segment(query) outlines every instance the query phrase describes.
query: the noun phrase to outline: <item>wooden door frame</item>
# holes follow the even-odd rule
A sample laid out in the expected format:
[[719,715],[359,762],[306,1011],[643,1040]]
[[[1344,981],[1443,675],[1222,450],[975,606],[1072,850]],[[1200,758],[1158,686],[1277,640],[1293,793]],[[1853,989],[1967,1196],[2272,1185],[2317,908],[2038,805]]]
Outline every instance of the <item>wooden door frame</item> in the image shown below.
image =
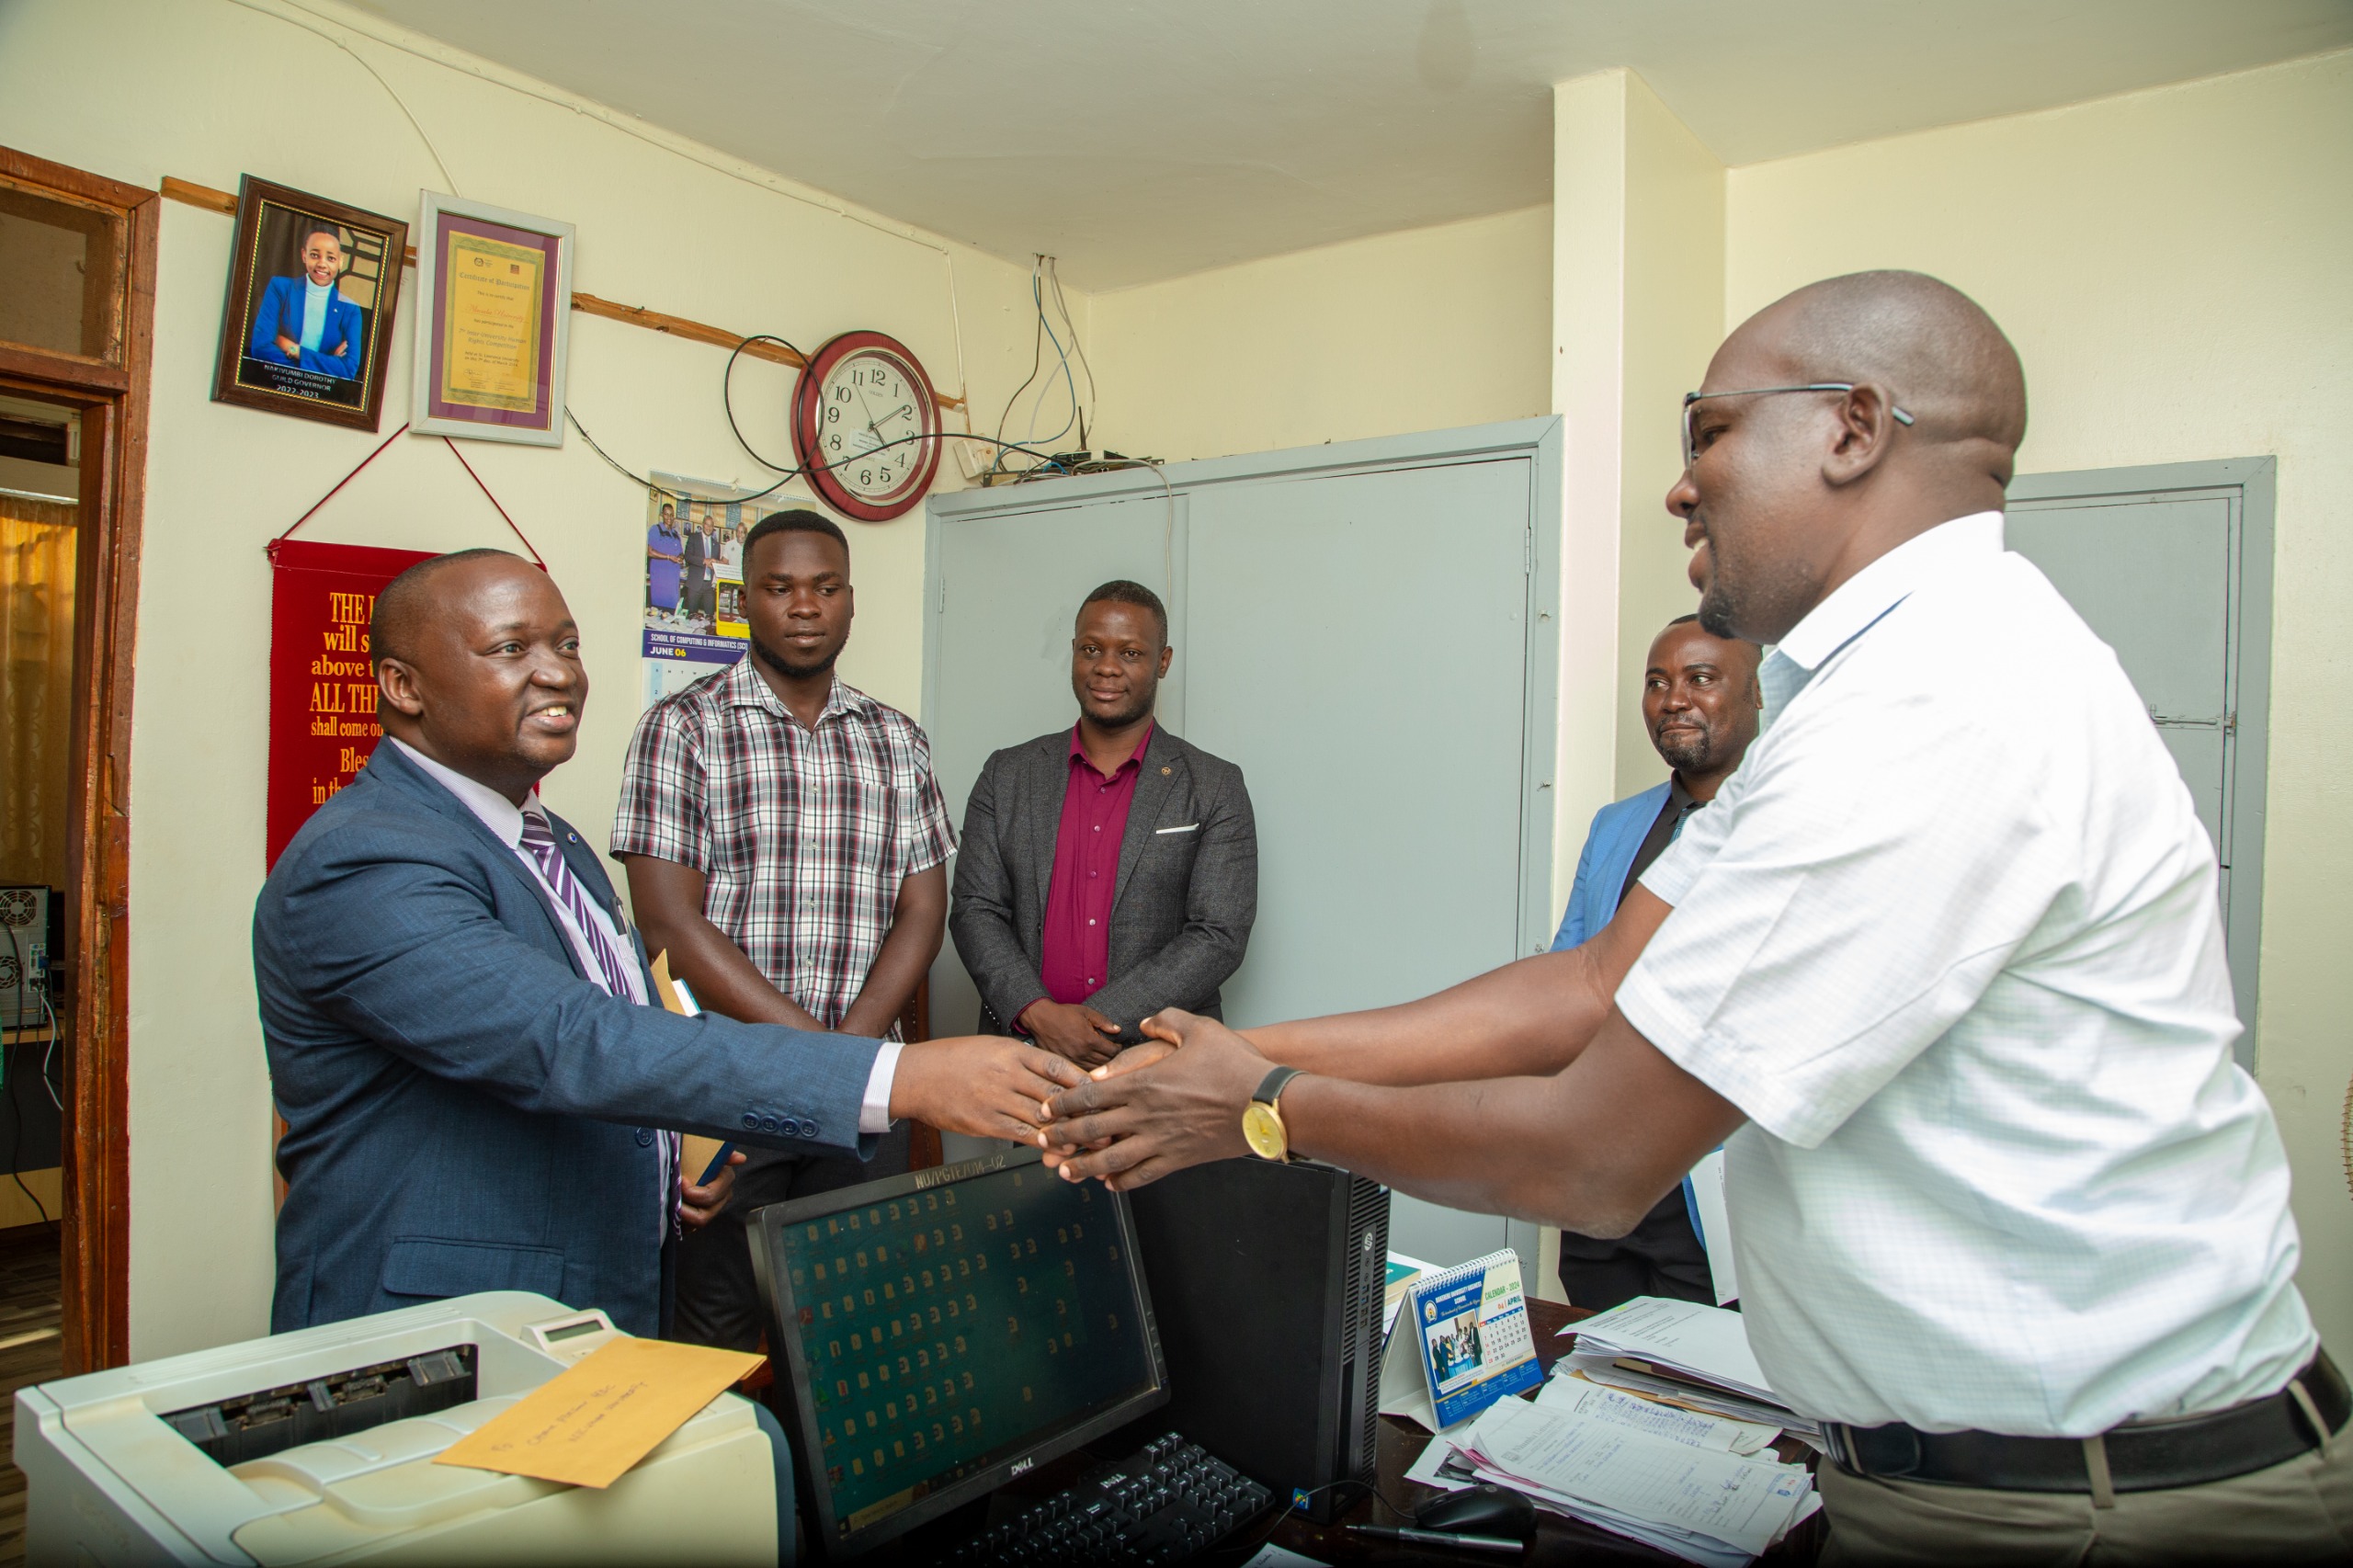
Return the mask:
[[160,199],[159,193],[0,147],[0,176],[119,213],[122,221],[120,357],[117,363],[0,345],[0,387],[76,407],[84,416],[75,579],[74,703],[71,761],[67,963],[74,998],[63,1132],[62,1315],[63,1369],[69,1375],[122,1364],[129,1359],[128,959],[129,797],[135,628],[143,506]]

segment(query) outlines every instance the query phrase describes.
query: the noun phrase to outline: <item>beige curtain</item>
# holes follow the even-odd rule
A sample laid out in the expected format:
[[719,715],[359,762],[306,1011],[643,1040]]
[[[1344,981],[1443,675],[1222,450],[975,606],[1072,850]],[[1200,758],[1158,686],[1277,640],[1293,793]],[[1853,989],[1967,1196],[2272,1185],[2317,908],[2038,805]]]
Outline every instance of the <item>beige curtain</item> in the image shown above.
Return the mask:
[[74,506],[0,495],[0,884],[38,884],[63,889],[66,880],[76,532]]

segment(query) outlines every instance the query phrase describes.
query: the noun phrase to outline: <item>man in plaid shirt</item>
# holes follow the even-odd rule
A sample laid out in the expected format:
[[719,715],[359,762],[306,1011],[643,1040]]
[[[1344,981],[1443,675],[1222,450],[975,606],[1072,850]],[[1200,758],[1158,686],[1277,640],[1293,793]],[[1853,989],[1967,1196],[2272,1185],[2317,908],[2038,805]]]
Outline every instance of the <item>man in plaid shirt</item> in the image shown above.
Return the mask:
[[[854,616],[847,541],[837,525],[811,510],[791,510],[763,518],[748,534],[743,562],[751,652],[734,665],[657,703],[642,716],[630,749],[610,851],[625,864],[633,905],[650,949],[667,949],[670,969],[708,1009],[731,1017],[880,1039],[895,1053],[900,1017],[940,948],[948,900],[945,865],[954,841],[922,729],[905,716],[842,683],[834,671]],[[756,1150],[738,1173],[736,1201],[716,1222],[688,1235],[678,1254],[675,1328],[677,1338],[748,1350],[757,1343],[762,1323],[741,1216],[763,1205],[904,1172],[908,1133],[901,1124],[870,1159]]]

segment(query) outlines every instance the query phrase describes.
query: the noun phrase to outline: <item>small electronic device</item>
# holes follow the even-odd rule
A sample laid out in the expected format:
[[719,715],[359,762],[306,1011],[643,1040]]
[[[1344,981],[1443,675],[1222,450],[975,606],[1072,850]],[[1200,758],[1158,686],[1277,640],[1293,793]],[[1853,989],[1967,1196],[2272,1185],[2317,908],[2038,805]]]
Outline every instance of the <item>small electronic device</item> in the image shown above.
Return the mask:
[[1389,1215],[1389,1192],[1376,1182],[1314,1162],[1233,1159],[1194,1166],[1137,1190],[1131,1198],[1174,1394],[1161,1421],[1299,1505],[1312,1518],[1327,1523],[1358,1498],[1347,1481],[1370,1485],[1375,1473]]
[[1422,1530],[1512,1539],[1523,1541],[1532,1538],[1536,1528],[1535,1503],[1524,1494],[1485,1482],[1481,1483],[1433,1498],[1415,1510],[1415,1525]]
[[801,1505],[810,1537],[830,1558],[849,1558],[901,1535],[1165,1405],[1169,1391],[1127,1199],[1095,1183],[1069,1183],[1045,1168],[1035,1150],[1009,1152],[756,1210],[747,1228],[772,1350],[783,1363],[775,1399],[790,1389],[788,1421],[802,1480]]
[[691,1562],[701,1564],[775,1562],[778,1541],[772,1449],[748,1400],[723,1393],[611,1486],[600,1491],[436,1462],[436,1456],[569,1366],[574,1347],[614,1337],[608,1319],[525,1292],[491,1291],[44,1383],[17,1392],[15,1460],[28,1479],[25,1556],[31,1562],[276,1564],[358,1562]]
[[0,1029],[44,1028],[51,1017],[49,1001],[52,959],[63,933],[58,927],[63,904],[52,889],[40,886],[0,886]]
[[1130,1563],[1142,1567],[1194,1562],[1237,1535],[1247,1537],[1282,1501],[1269,1489],[1176,1435],[1166,1433],[1124,1461],[1099,1466],[1069,1488],[991,1528],[947,1558],[952,1568],[1006,1563],[1027,1568],[1090,1568],[1094,1565]]

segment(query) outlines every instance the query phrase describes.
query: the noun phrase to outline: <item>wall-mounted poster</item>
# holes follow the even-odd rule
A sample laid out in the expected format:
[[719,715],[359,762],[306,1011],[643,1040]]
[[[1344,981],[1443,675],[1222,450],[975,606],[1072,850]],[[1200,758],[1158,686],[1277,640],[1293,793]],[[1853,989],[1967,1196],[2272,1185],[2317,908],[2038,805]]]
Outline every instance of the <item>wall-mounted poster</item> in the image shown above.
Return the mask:
[[644,701],[646,706],[736,662],[748,650],[748,630],[744,610],[743,543],[751,528],[772,512],[813,506],[809,497],[777,494],[746,500],[746,492],[728,486],[656,472],[647,514],[643,625]]
[[421,434],[561,446],[574,225],[426,190],[417,230],[418,301],[413,426]]
[[250,176],[241,178],[236,233],[216,367],[213,400],[364,429],[379,428],[390,335],[396,312],[408,227],[404,222]]

